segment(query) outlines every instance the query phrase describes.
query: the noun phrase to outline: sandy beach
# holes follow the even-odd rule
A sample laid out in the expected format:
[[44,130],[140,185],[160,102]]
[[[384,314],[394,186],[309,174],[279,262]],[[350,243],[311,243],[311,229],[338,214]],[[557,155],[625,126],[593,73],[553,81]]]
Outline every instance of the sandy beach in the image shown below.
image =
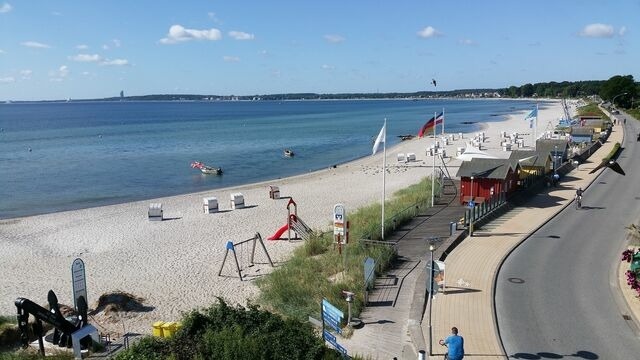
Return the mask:
[[[150,333],[152,323],[159,320],[176,322],[184,311],[209,306],[219,296],[232,303],[245,303],[259,294],[253,281],[239,281],[230,265],[223,270],[224,276],[218,276],[227,241],[239,242],[253,237],[256,232],[262,235],[268,251],[276,266],[286,261],[300,241],[271,241],[265,240],[286,222],[288,196],[297,203],[297,215],[313,229],[329,230],[334,205],[341,202],[349,212],[368,204],[380,201],[382,182],[382,152],[349,163],[303,175],[243,186],[143,201],[0,221],[0,244],[2,256],[0,263],[0,315],[15,315],[14,299],[24,297],[46,306],[47,290],[55,290],[61,303],[72,304],[71,263],[76,258],[81,258],[86,266],[88,300],[91,309],[101,294],[120,290],[142,297],[151,311],[136,313],[123,320],[127,331]],[[415,183],[432,173],[432,158],[426,155],[426,150],[435,140],[426,137],[404,141],[386,151],[387,161],[386,192],[388,199],[396,191]],[[500,132],[528,134],[523,136],[526,150],[532,144],[533,134],[523,112],[510,115],[506,121],[481,124],[486,137],[482,150],[498,157],[508,157],[509,153],[500,148]],[[537,135],[545,131],[549,123],[555,125],[564,112],[559,101],[539,111]],[[463,146],[474,134],[465,134],[461,140],[456,132],[454,141],[446,146],[446,164],[453,177],[461,162],[455,158],[456,149]],[[257,264],[248,270],[247,280],[254,279],[271,271],[262,255],[257,255]],[[147,212],[150,203],[162,203],[165,221],[148,221]],[[221,211],[213,214],[203,213],[203,197],[217,196]],[[97,323],[99,329],[122,333],[122,322],[110,323],[103,318],[95,318],[89,323]],[[229,202],[230,194],[237,192],[244,194],[246,208],[231,210]],[[416,153],[416,161],[407,163],[397,161],[397,153]],[[282,199],[274,200],[269,198],[269,185],[279,186]],[[249,252],[237,254],[246,258]]]

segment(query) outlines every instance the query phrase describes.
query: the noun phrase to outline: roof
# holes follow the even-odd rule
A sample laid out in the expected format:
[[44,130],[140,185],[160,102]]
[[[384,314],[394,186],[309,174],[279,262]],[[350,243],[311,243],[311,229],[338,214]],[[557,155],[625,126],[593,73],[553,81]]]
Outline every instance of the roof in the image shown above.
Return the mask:
[[459,156],[456,158],[465,161],[469,161],[474,158],[490,158],[495,159],[496,157],[489,154],[480,150],[469,143],[466,143],[466,146],[464,152]]
[[564,152],[568,146],[568,141],[565,139],[538,139],[536,143],[536,151],[542,154],[548,154],[554,152],[556,145],[559,151]]
[[537,151],[525,150],[513,150],[510,155],[509,159],[514,166],[518,162],[521,166],[536,167],[545,167],[547,160],[551,161],[551,156],[547,153],[546,157],[542,154]]
[[469,161],[463,161],[456,175],[458,177],[469,177],[473,176],[479,178],[501,179],[502,180],[506,179],[509,170],[512,170],[520,166],[519,164],[513,165],[509,159],[498,159],[474,158]]
[[594,128],[590,127],[586,127],[575,126],[571,127],[571,135],[575,136],[576,135],[593,135],[594,131]]
[[604,121],[601,119],[587,119],[583,121],[583,126],[587,126],[598,127],[602,128],[604,125]]

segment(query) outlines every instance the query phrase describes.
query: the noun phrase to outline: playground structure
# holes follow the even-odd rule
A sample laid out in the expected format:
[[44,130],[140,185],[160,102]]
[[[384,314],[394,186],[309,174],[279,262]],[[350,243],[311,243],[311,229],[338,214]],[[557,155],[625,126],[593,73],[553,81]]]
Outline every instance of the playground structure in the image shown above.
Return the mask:
[[[82,295],[78,298],[77,309],[79,314],[75,320],[67,320],[61,313],[57,297],[51,289],[47,296],[50,310],[48,310],[33,302],[25,298],[18,298],[14,301],[17,308],[17,315],[18,325],[20,332],[21,341],[24,348],[28,347],[29,343],[29,331],[28,323],[30,314],[34,316],[36,321],[33,325],[33,330],[38,339],[39,349],[42,356],[45,356],[43,335],[44,334],[43,321],[52,325],[54,328],[52,343],[60,347],[73,348],[75,359],[81,359],[81,345],[85,347],[91,344],[92,338],[97,344],[99,340],[97,329],[87,323],[87,304],[85,299]],[[86,339],[90,335],[91,339]]]
[[[281,227],[271,236],[267,240],[277,240],[281,238],[285,231],[287,232],[287,240],[300,239],[309,240],[313,233],[313,230],[300,219],[297,214],[297,204],[291,197],[287,204],[287,222]],[[294,233],[292,238],[292,229]]]
[[[234,243],[231,241],[226,242],[226,251],[219,271],[218,276],[222,276],[222,275],[229,252],[232,252],[238,275],[241,281],[243,281],[245,275],[241,272],[246,271],[246,269],[255,265],[256,245],[259,243],[265,254],[268,262],[271,267],[273,267],[273,263],[268,253],[260,234],[256,233],[253,238]],[[246,248],[251,245],[250,251]],[[238,256],[238,252],[240,252],[240,256]]]

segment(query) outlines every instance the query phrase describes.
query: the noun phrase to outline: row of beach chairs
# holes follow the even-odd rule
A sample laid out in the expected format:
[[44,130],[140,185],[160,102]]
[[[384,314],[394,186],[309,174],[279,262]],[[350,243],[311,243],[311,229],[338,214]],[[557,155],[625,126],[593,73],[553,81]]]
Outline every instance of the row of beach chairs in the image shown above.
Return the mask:
[[[213,196],[203,198],[203,211],[208,214],[219,212],[219,205],[217,197]],[[149,220],[154,221],[163,221],[163,211],[161,203],[152,203],[149,205],[148,216]],[[238,193],[230,193],[230,209],[239,209],[245,207],[245,202],[244,195],[238,192]],[[280,191],[278,186],[269,186],[269,197],[272,199],[280,199]]]

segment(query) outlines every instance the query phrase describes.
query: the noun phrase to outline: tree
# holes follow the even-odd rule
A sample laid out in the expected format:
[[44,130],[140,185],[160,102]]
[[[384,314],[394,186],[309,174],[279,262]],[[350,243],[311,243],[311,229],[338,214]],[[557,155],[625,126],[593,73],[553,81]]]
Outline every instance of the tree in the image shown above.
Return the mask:
[[612,77],[603,84],[600,91],[601,98],[610,101],[615,101],[614,107],[617,104],[624,108],[631,108],[631,99],[637,96],[637,87],[632,75],[621,76],[620,74]]
[[534,93],[534,88],[532,84],[529,83],[522,86],[521,95],[523,97],[532,97]]

